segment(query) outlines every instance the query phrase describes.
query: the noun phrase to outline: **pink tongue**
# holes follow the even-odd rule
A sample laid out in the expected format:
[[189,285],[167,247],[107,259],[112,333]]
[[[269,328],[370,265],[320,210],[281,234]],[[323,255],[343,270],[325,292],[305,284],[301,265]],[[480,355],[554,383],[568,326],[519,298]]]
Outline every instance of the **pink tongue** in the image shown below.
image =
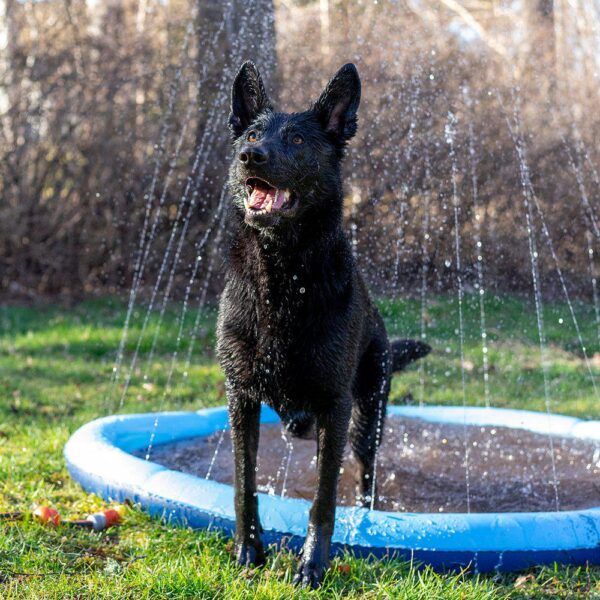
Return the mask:
[[276,197],[273,204],[273,208],[276,209],[280,209],[283,205],[285,201],[285,191],[280,189],[279,188],[276,192]]
[[270,203],[275,203],[276,198],[275,198],[277,190],[270,188],[267,190],[259,188],[254,188],[249,198],[248,203],[249,207],[257,209],[262,209],[266,205]]

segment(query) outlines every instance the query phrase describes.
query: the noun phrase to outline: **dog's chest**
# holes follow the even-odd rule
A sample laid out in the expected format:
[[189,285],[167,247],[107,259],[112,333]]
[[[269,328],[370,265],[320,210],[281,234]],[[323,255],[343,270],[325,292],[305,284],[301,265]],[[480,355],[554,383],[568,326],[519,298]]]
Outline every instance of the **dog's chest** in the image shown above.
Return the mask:
[[281,248],[275,253],[271,249],[248,244],[234,251],[228,277],[228,281],[221,305],[219,340],[218,344],[220,360],[230,385],[272,405],[276,410],[292,406],[302,408],[319,398],[335,396],[350,379],[348,362],[339,359],[352,353],[353,326],[352,297],[349,263],[337,255],[312,253],[309,257]]
[[256,372],[272,376],[272,383],[288,381],[296,378],[299,369],[310,369],[314,362],[315,336],[317,332],[318,314],[322,309],[314,305],[314,296],[307,288],[307,283],[298,276],[293,275],[286,281],[279,281],[275,284],[259,290],[254,308],[255,329],[255,338],[254,342],[256,351],[254,366]]
[[270,404],[277,410],[286,405],[304,406],[309,399],[322,393],[327,387],[335,354],[323,341],[326,328],[328,305],[323,302],[311,281],[299,271],[285,278],[280,276],[269,281],[270,285],[257,285],[255,281],[241,283],[235,286],[236,297],[231,302],[236,311],[228,311],[224,316],[224,328],[227,334],[221,354],[226,357],[222,363],[228,378],[249,393],[260,395],[261,400]]

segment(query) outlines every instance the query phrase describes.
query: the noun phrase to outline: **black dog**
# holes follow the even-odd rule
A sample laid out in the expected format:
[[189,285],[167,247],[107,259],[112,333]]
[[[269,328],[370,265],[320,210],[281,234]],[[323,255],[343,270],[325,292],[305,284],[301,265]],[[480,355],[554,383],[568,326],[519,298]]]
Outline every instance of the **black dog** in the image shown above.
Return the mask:
[[317,437],[318,481],[296,583],[317,587],[329,562],[330,543],[334,525],[337,483],[345,445],[348,439],[359,466],[357,477],[357,501],[366,505],[375,491],[373,477],[374,461],[393,371],[428,353],[431,348],[419,341],[403,340],[389,343],[382,319],[372,301],[358,271],[342,225],[343,196],[340,165],[345,145],[356,132],[361,85],[355,65],[349,64],[340,69],[314,105],[306,112],[287,114],[274,112],[258,71],[250,61],[242,66],[233,84],[230,128],[234,137],[234,158],[229,175],[232,198],[231,223],[233,231],[225,289],[221,298],[218,325],[218,356],[225,373],[235,460],[236,555],[242,565],[263,563],[265,559],[261,537],[255,479],[261,401],[274,408],[292,435]]

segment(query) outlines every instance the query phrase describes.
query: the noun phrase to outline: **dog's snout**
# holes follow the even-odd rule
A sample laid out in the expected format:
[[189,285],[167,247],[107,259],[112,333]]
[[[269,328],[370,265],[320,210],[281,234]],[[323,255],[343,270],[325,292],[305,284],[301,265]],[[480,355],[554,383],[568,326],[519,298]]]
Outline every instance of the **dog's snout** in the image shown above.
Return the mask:
[[266,150],[261,147],[258,146],[254,147],[247,147],[243,148],[239,155],[239,161],[243,164],[247,166],[254,165],[258,165],[266,163],[268,159],[268,154]]

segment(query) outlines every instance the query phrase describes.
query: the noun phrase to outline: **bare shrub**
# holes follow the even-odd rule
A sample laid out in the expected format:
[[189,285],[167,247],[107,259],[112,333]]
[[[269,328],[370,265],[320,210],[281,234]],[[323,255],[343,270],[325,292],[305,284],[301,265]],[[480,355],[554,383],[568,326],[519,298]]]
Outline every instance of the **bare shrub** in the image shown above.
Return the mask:
[[[454,219],[459,220],[461,270],[466,286],[477,286],[476,264],[483,263],[486,285],[502,290],[529,290],[532,284],[526,209],[531,209],[532,233],[546,294],[562,294],[556,266],[560,267],[572,295],[591,294],[590,249],[597,252],[599,235],[595,213],[600,195],[599,158],[595,141],[600,139],[597,45],[600,19],[595,4],[543,0],[515,5],[493,2],[386,0],[378,2],[290,1],[245,3],[129,1],[92,4],[79,1],[7,2],[0,38],[6,43],[0,65],[0,282],[4,290],[73,295],[119,292],[130,287],[141,252],[148,254],[140,282],[141,287],[169,286],[169,294],[184,293],[198,255],[202,263],[195,276],[201,282],[218,269],[225,235],[218,235],[218,207],[228,159],[227,105],[229,84],[240,60],[254,57],[266,74],[283,109],[302,109],[317,96],[326,79],[345,61],[357,62],[364,83],[359,136],[351,145],[347,165],[347,224],[367,279],[378,293],[407,293],[425,285],[441,290],[455,286],[457,263]],[[218,278],[207,291],[218,291]]]

